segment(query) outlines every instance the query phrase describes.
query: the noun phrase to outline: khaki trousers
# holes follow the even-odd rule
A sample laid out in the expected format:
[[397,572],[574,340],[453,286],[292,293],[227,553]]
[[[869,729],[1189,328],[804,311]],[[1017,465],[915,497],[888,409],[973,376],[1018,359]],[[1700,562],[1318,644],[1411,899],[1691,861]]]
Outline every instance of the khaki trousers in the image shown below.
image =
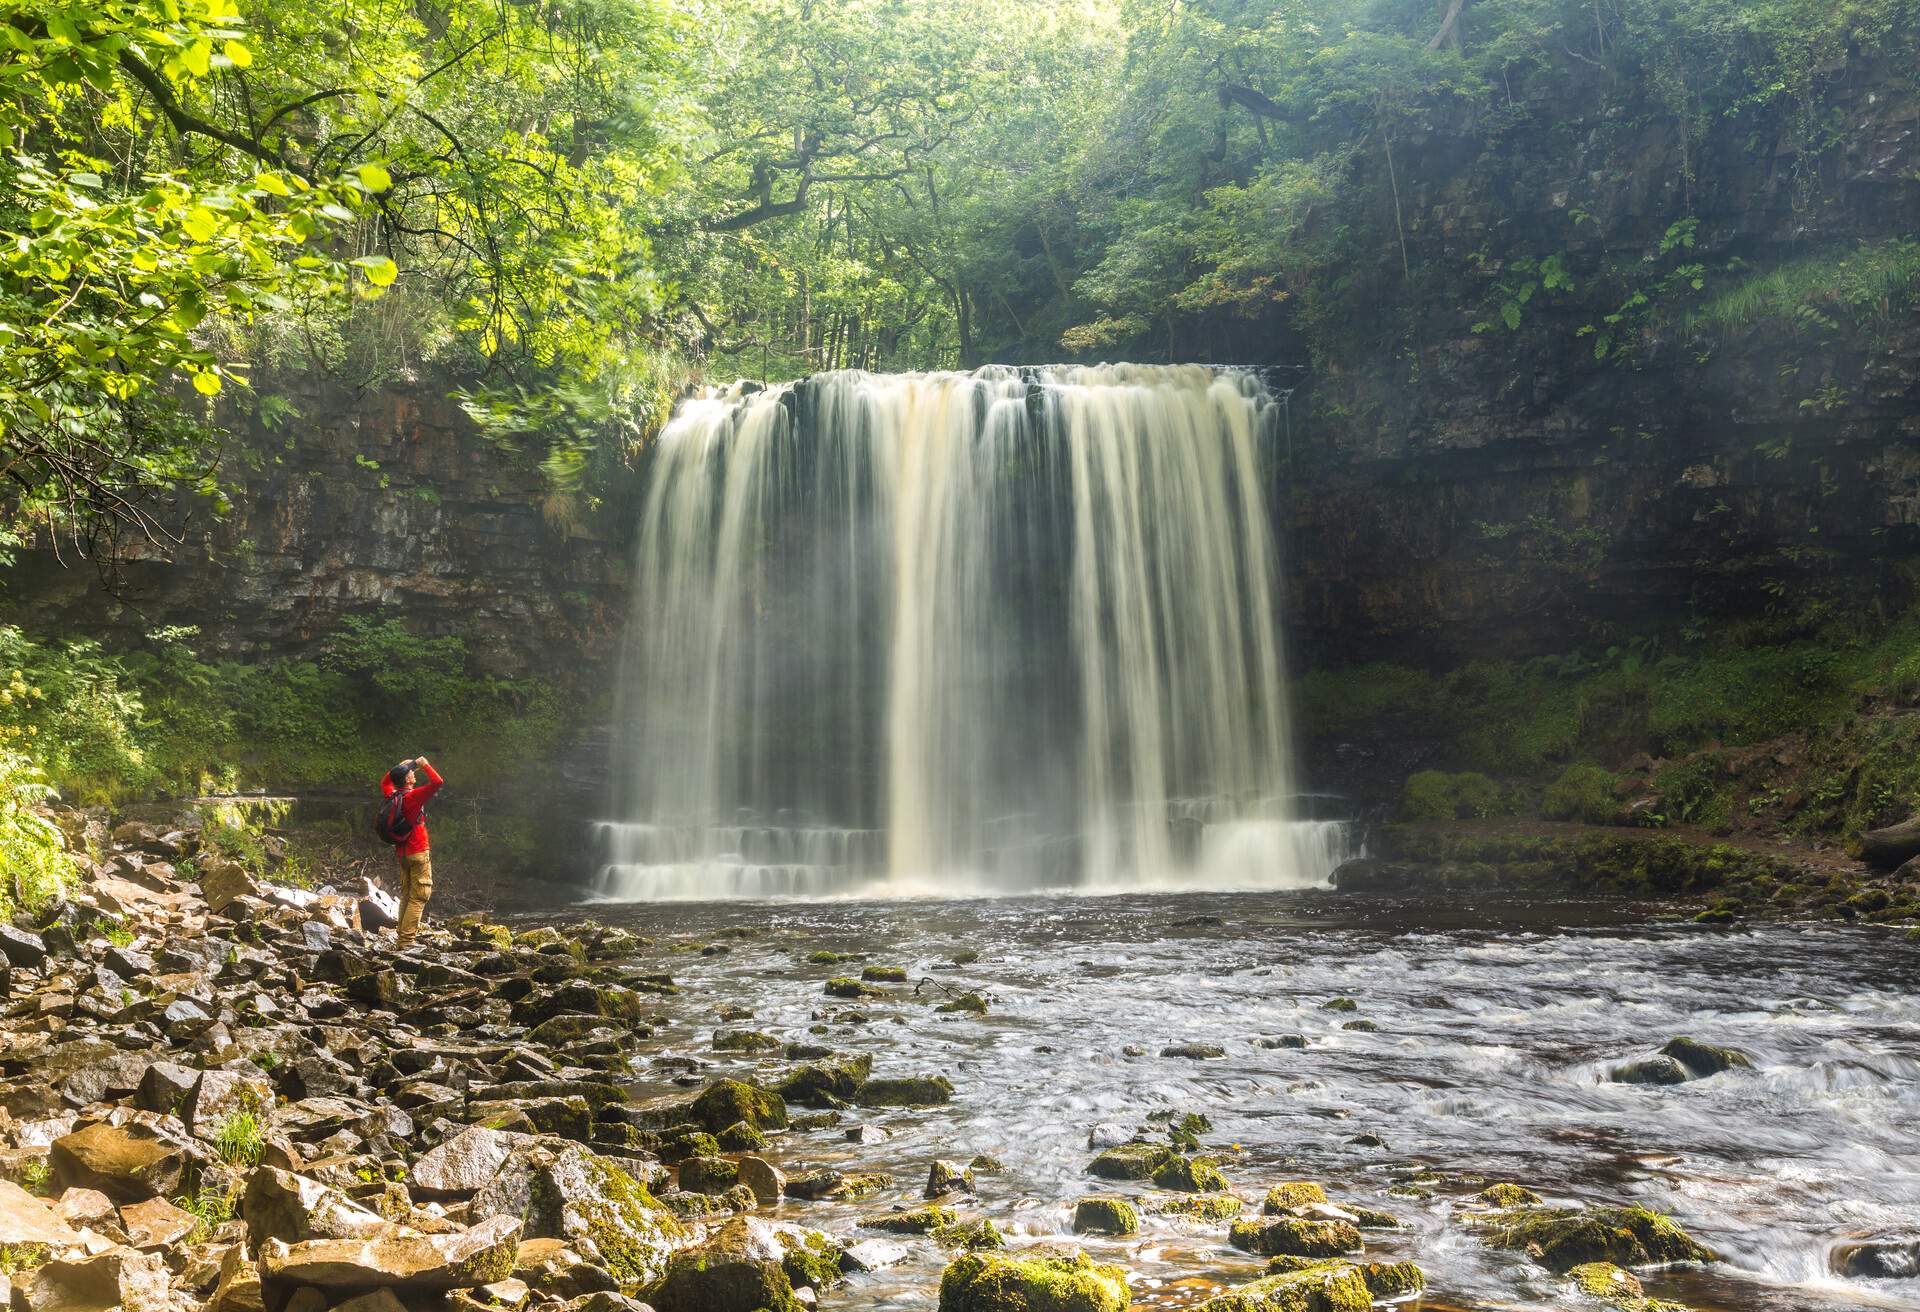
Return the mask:
[[412,854],[398,854],[401,895],[396,940],[405,945],[415,937],[426,905],[432,895],[432,874],[430,850]]

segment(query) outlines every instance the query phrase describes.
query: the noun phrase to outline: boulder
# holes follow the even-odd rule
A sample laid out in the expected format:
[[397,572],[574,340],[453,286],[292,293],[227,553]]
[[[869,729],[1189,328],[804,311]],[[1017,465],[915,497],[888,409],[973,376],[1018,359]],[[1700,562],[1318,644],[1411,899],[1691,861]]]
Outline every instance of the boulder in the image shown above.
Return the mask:
[[1280,1255],[1311,1258],[1330,1258],[1361,1250],[1364,1242],[1357,1228],[1347,1221],[1265,1216],[1236,1222],[1230,1228],[1229,1241],[1233,1246],[1264,1256]]
[[1495,1213],[1481,1221],[1484,1241],[1497,1248],[1523,1250],[1554,1272],[1566,1273],[1575,1267],[1601,1261],[1625,1267],[1717,1260],[1714,1252],[1691,1238],[1668,1217],[1637,1206],[1592,1209],[1530,1208]]
[[695,1098],[690,1108],[691,1119],[712,1134],[743,1121],[759,1130],[786,1129],[788,1122],[784,1100],[780,1094],[741,1081],[723,1080],[711,1085]]
[[1344,1262],[1310,1262],[1299,1269],[1272,1273],[1201,1304],[1198,1312],[1363,1312],[1373,1306],[1375,1297],[1360,1267]]
[[1612,1069],[1607,1077],[1611,1082],[1642,1085],[1669,1086],[1684,1083],[1689,1077],[1686,1068],[1671,1057],[1661,1055],[1632,1061]]
[[744,1155],[738,1159],[738,1181],[750,1189],[760,1206],[772,1206],[778,1203],[784,1194],[786,1179],[785,1175],[764,1158],[754,1155]]
[[1660,1054],[1677,1062],[1695,1077],[1702,1078],[1734,1069],[1752,1069],[1752,1063],[1749,1057],[1740,1050],[1706,1044],[1685,1036],[1676,1036],[1661,1047]]
[[172,1196],[180,1191],[188,1164],[186,1153],[179,1147],[159,1139],[138,1134],[133,1126],[119,1127],[101,1121],[54,1140],[49,1152],[55,1178],[64,1185],[93,1188],[120,1202],[135,1202],[157,1196]]
[[903,1211],[872,1215],[861,1218],[858,1223],[862,1227],[898,1234],[928,1234],[954,1225],[958,1220],[958,1214],[937,1204]]
[[457,1198],[473,1194],[487,1185],[516,1147],[526,1141],[526,1136],[477,1126],[465,1129],[426,1153],[414,1162],[408,1177],[409,1188],[416,1197],[431,1199]]
[[997,1253],[971,1252],[958,1257],[945,1268],[940,1285],[939,1312],[1111,1312],[1125,1312],[1131,1301],[1125,1270],[1116,1266],[1095,1264],[1083,1253],[1012,1257]]
[[655,1200],[646,1186],[612,1163],[577,1146],[530,1143],[517,1145],[491,1181],[473,1197],[469,1212],[475,1216],[509,1216],[521,1221],[525,1237],[563,1239],[584,1257],[613,1273],[623,1287],[644,1287],[654,1283],[664,1274],[667,1256],[685,1237],[681,1222]]
[[1107,1197],[1087,1197],[1079,1200],[1075,1206],[1072,1221],[1074,1233],[1089,1233],[1119,1236],[1133,1233],[1139,1229],[1139,1213],[1132,1204],[1123,1199]]
[[707,1241],[673,1254],[664,1279],[650,1297],[660,1312],[797,1312],[796,1288],[819,1288],[839,1280],[839,1249],[823,1235],[755,1217],[736,1217],[726,1222]]
[[492,1216],[468,1230],[429,1235],[398,1225],[389,1225],[368,1239],[320,1239],[292,1244],[270,1239],[262,1247],[260,1266],[263,1282],[269,1286],[314,1286],[326,1291],[370,1291],[384,1288],[400,1292],[429,1292],[471,1287],[509,1278],[515,1263],[521,1222],[509,1216]]
[[170,1061],[151,1062],[143,1073],[135,1093],[135,1105],[143,1109],[163,1114],[180,1115],[201,1074],[197,1069]]
[[854,1099],[871,1075],[872,1055],[862,1054],[803,1065],[789,1074],[776,1085],[776,1091],[786,1102],[815,1107],[831,1107]]
[[859,1090],[856,1099],[860,1105],[871,1107],[909,1107],[945,1105],[953,1099],[954,1087],[943,1075],[874,1079],[868,1080]]
[[264,1120],[273,1106],[273,1093],[270,1085],[262,1078],[233,1071],[209,1070],[200,1073],[182,1111],[182,1117],[191,1132],[198,1138],[211,1139],[229,1119],[240,1112],[252,1114]]
[[1274,1186],[1265,1197],[1262,1210],[1266,1215],[1282,1215],[1295,1209],[1328,1202],[1328,1198],[1323,1187],[1312,1181],[1293,1181]]
[[9,1249],[24,1245],[41,1245],[57,1251],[79,1244],[80,1237],[59,1212],[11,1181],[0,1179],[0,1249]]
[[115,1246],[93,1255],[50,1261],[15,1278],[12,1297],[15,1312],[105,1312],[116,1307],[123,1312],[172,1312],[171,1277],[160,1255]]
[[720,1194],[740,1183],[738,1165],[731,1160],[719,1157],[689,1157],[679,1165],[678,1184],[682,1190],[706,1194]]
[[154,1198],[120,1208],[120,1222],[131,1246],[142,1251],[167,1249],[194,1231],[199,1224],[198,1218],[164,1199]]
[[224,913],[234,901],[241,898],[259,898],[261,891],[260,886],[242,864],[229,858],[213,857],[203,862],[199,869],[198,881],[201,894],[207,903],[209,910],[216,914]]
[[45,962],[47,955],[46,945],[39,934],[0,922],[0,954],[4,956],[11,967],[37,968]]
[[292,1243],[323,1239],[362,1240],[372,1238],[388,1224],[385,1218],[347,1199],[344,1195],[314,1179],[269,1166],[261,1166],[250,1175],[240,1201],[240,1213],[247,1226],[249,1242],[258,1248],[270,1238]]
[[929,1199],[936,1199],[952,1193],[970,1193],[974,1191],[975,1183],[973,1170],[965,1163],[937,1158],[930,1166],[923,1196]]

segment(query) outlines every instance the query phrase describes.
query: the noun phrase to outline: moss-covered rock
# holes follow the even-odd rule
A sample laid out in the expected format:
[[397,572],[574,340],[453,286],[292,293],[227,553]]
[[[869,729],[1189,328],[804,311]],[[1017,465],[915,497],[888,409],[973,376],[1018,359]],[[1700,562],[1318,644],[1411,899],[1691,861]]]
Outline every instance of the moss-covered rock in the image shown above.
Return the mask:
[[1736,1069],[1752,1069],[1752,1062],[1746,1054],[1736,1049],[1706,1044],[1686,1036],[1675,1036],[1660,1048],[1661,1055],[1673,1059],[1698,1078]]
[[797,1312],[801,1305],[794,1297],[796,1287],[822,1288],[839,1280],[838,1246],[824,1235],[752,1217],[735,1217],[703,1242],[673,1254],[664,1278],[649,1297],[660,1312]]
[[1294,1209],[1328,1201],[1328,1197],[1322,1185],[1308,1181],[1293,1181],[1280,1184],[1270,1189],[1263,1203],[1263,1213],[1278,1216]]
[[1072,1221],[1073,1230],[1077,1233],[1089,1233],[1109,1235],[1124,1235],[1133,1233],[1139,1229],[1139,1213],[1131,1203],[1119,1198],[1095,1196],[1079,1199],[1075,1205]]
[[864,968],[860,976],[863,981],[875,983],[905,983],[908,979],[908,972],[904,967],[875,965]]
[[1716,1260],[1716,1253],[1693,1239],[1667,1216],[1637,1206],[1587,1209],[1532,1209],[1494,1213],[1483,1222],[1485,1240],[1494,1247],[1522,1250],[1555,1272],[1564,1273],[1578,1266],[1604,1261],[1627,1267]]
[[990,1218],[969,1218],[936,1229],[933,1233],[935,1240],[945,1246],[969,1251],[996,1250],[1004,1248],[1004,1238]]
[[742,1081],[722,1080],[711,1085],[694,1100],[689,1110],[691,1119],[710,1132],[717,1132],[743,1121],[757,1129],[785,1129],[788,1123],[784,1101],[779,1094]]
[[862,1227],[898,1234],[928,1234],[957,1223],[958,1214],[950,1209],[935,1205],[930,1205],[905,1211],[871,1215],[860,1219],[858,1223]]
[[1370,1312],[1374,1298],[1359,1268],[1346,1262],[1314,1262],[1295,1270],[1271,1274],[1201,1304],[1199,1312]]
[[716,1052],[754,1052],[780,1050],[785,1046],[780,1039],[762,1032],[750,1031],[721,1031],[714,1034],[713,1047]]
[[943,1075],[869,1079],[858,1091],[855,1099],[860,1105],[872,1107],[913,1107],[945,1105],[953,1099],[954,1087]]
[[1228,1190],[1229,1184],[1225,1176],[1211,1159],[1203,1157],[1190,1157],[1177,1155],[1154,1172],[1150,1181],[1158,1188],[1191,1193],[1221,1193]]
[[828,996],[851,999],[869,998],[886,996],[883,991],[872,987],[860,980],[845,976],[836,976],[826,981],[824,988]]
[[872,1055],[863,1053],[827,1061],[815,1061],[794,1070],[776,1084],[776,1091],[788,1102],[811,1107],[834,1107],[854,1099],[871,1076]]
[[1426,1283],[1424,1272],[1412,1262],[1403,1261],[1392,1263],[1363,1263],[1356,1266],[1371,1293],[1376,1300],[1396,1299],[1421,1291]]
[[758,1129],[742,1120],[723,1130],[715,1137],[721,1151],[741,1153],[763,1151],[767,1145],[766,1136]]
[[1313,1258],[1330,1258],[1361,1250],[1363,1243],[1360,1231],[1350,1223],[1338,1220],[1264,1216],[1234,1223],[1229,1232],[1229,1241],[1233,1246],[1264,1256],[1283,1255]]
[[1330,1011],[1351,1013],[1357,1010],[1358,1004],[1355,999],[1348,997],[1336,997],[1321,1003],[1321,1009]]
[[824,949],[811,951],[805,959],[809,964],[828,965],[835,965],[854,959],[852,954],[846,954]]
[[1685,1306],[1648,1297],[1640,1281],[1628,1271],[1609,1263],[1592,1263],[1573,1268],[1568,1274],[1578,1292],[1621,1312],[1690,1312]]
[[678,1187],[685,1191],[712,1195],[722,1193],[739,1183],[739,1168],[736,1162],[720,1157],[690,1157],[680,1164],[678,1174]]
[[977,992],[970,991],[935,1007],[935,1012],[949,1014],[968,1014],[983,1016],[988,1014],[989,1005],[985,997]]
[[1677,1061],[1663,1054],[1628,1062],[1612,1069],[1608,1075],[1609,1081],[1617,1083],[1656,1086],[1670,1086],[1684,1083],[1689,1078],[1687,1070]]
[[882,1172],[842,1172],[829,1168],[821,1168],[786,1179],[784,1190],[785,1196],[810,1201],[837,1200],[852,1201],[871,1196],[892,1185],[892,1175]]
[[1238,1217],[1246,1206],[1243,1200],[1231,1194],[1217,1193],[1190,1195],[1168,1194],[1137,1196],[1135,1201],[1141,1210],[1148,1213],[1180,1216],[1203,1221],[1222,1221]]
[[1499,1208],[1514,1208],[1540,1204],[1542,1200],[1537,1193],[1516,1183],[1504,1182],[1491,1185],[1481,1191],[1477,1196],[1480,1201]]
[[667,1134],[659,1143],[657,1154],[662,1162],[673,1163],[694,1157],[717,1157],[721,1150],[716,1137],[703,1131],[682,1129]]
[[1178,1156],[1169,1145],[1140,1141],[1134,1141],[1109,1148],[1099,1153],[1087,1167],[1088,1173],[1100,1178],[1118,1180],[1147,1180]]
[[1131,1300],[1126,1274],[1121,1267],[1095,1264],[1084,1254],[1015,1257],[976,1252],[962,1255],[949,1264],[942,1275],[938,1312],[1126,1312]]

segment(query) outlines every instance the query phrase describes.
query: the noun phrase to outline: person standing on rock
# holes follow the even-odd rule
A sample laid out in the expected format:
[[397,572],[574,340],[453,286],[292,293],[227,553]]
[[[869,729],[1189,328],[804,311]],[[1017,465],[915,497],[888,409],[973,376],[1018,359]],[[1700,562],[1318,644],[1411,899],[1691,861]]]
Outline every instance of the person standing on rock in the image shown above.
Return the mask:
[[[375,826],[382,837],[394,845],[399,868],[400,904],[396,934],[398,944],[404,948],[413,941],[433,887],[428,830],[424,820],[424,806],[445,782],[424,755],[399,763],[382,778],[382,791],[386,799]],[[419,784],[416,771],[425,773],[426,781]]]

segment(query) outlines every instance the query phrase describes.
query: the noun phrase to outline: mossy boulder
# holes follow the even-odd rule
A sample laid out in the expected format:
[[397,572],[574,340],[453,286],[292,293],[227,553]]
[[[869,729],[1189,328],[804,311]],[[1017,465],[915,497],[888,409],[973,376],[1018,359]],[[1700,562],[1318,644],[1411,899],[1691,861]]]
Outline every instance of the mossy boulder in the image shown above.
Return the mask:
[[1170,1161],[1154,1172],[1150,1181],[1158,1188],[1190,1193],[1221,1193],[1227,1191],[1229,1184],[1225,1176],[1211,1159],[1200,1157],[1188,1157],[1176,1154]]
[[1201,1304],[1198,1312],[1369,1312],[1375,1298],[1359,1268],[1351,1262],[1314,1262],[1294,1270],[1270,1274]]
[[1321,1003],[1321,1010],[1350,1013],[1358,1010],[1358,1004],[1355,999],[1348,997],[1336,997]]
[[787,1179],[784,1186],[785,1196],[809,1201],[840,1200],[851,1201],[871,1196],[892,1185],[892,1175],[882,1172],[842,1172],[829,1168],[820,1168]]
[[989,1005],[985,997],[977,992],[969,991],[950,1001],[941,1004],[935,1007],[936,1013],[955,1014],[970,1014],[978,1016],[988,1015]]
[[815,1107],[832,1107],[853,1100],[870,1078],[872,1059],[870,1054],[863,1053],[827,1061],[812,1062],[791,1072],[774,1086],[784,1100],[800,1105]]
[[761,1151],[767,1147],[766,1137],[760,1130],[743,1120],[721,1131],[715,1138],[722,1151],[740,1153]]
[[742,1081],[722,1080],[711,1085],[694,1100],[689,1110],[692,1120],[710,1132],[716,1133],[742,1121],[759,1130],[784,1129],[788,1123],[784,1101],[778,1093]]
[[943,1075],[870,1079],[858,1091],[855,1100],[861,1105],[871,1107],[913,1107],[945,1105],[953,1099],[954,1087]]
[[825,1236],[754,1217],[734,1217],[701,1244],[674,1253],[663,1280],[649,1297],[660,1312],[800,1312],[794,1289],[801,1287],[821,1288],[839,1279],[838,1247]]
[[1516,1183],[1504,1182],[1488,1186],[1476,1196],[1479,1200],[1492,1206],[1502,1208],[1514,1208],[1539,1204],[1543,1201],[1537,1193]]
[[1239,1216],[1246,1206],[1243,1200],[1231,1194],[1217,1193],[1191,1195],[1169,1194],[1139,1196],[1134,1200],[1142,1211],[1153,1214],[1174,1215],[1202,1221],[1215,1221],[1230,1220]]
[[1108,1148],[1095,1157],[1088,1167],[1088,1173],[1100,1178],[1116,1180],[1148,1180],[1179,1156],[1172,1148],[1164,1144],[1135,1141]]
[[1603,1261],[1626,1267],[1716,1261],[1716,1253],[1696,1241],[1668,1217],[1638,1206],[1584,1209],[1530,1209],[1492,1214],[1485,1222],[1484,1240],[1494,1247],[1524,1251],[1552,1271],[1566,1273],[1579,1266]]
[[634,1290],[653,1285],[665,1272],[668,1257],[684,1240],[686,1232],[678,1219],[652,1196],[646,1186],[609,1161],[572,1144],[561,1146],[535,1141],[517,1147],[472,1202],[473,1215],[520,1219],[522,1239],[559,1238],[584,1257],[611,1272],[623,1289]]
[[662,1162],[672,1163],[693,1157],[717,1157],[721,1151],[716,1137],[705,1132],[682,1129],[669,1134],[660,1141],[657,1154]]
[[971,1251],[996,1250],[1004,1248],[1004,1238],[990,1218],[969,1218],[937,1229],[932,1233],[935,1240],[947,1247]]
[[855,978],[843,976],[837,976],[826,981],[824,988],[828,996],[850,999],[872,998],[885,996],[883,991],[872,987]]
[[715,1034],[712,1045],[715,1052],[738,1052],[747,1053],[780,1050],[785,1046],[782,1040],[762,1032],[752,1031],[720,1031]]
[[1363,1263],[1356,1266],[1374,1299],[1383,1301],[1400,1298],[1423,1290],[1426,1283],[1424,1272],[1412,1262],[1403,1261],[1391,1263]]
[[809,953],[805,959],[809,964],[828,965],[835,965],[853,959],[852,954],[844,954],[832,950],[820,949]]
[[858,1224],[863,1227],[898,1234],[929,1234],[957,1223],[958,1214],[950,1209],[935,1205],[930,1205],[905,1211],[871,1215],[860,1219]]
[[1631,1273],[1611,1263],[1599,1262],[1577,1266],[1567,1273],[1579,1293],[1622,1312],[1687,1312],[1682,1306],[1648,1298],[1639,1280]]
[[685,1191],[713,1195],[720,1194],[740,1183],[738,1163],[722,1157],[691,1157],[680,1163],[678,1175],[679,1188]]
[[1267,1215],[1280,1215],[1298,1208],[1328,1201],[1328,1197],[1323,1187],[1315,1182],[1305,1181],[1292,1181],[1273,1186],[1265,1197],[1262,1210]]
[[908,973],[905,968],[893,966],[868,966],[862,970],[860,980],[876,983],[905,983],[908,979]]
[[938,1312],[1126,1312],[1132,1301],[1125,1271],[1121,1267],[1095,1264],[1085,1254],[1020,1256],[975,1252],[957,1257],[942,1274]]
[[1660,1054],[1677,1062],[1691,1074],[1701,1078],[1735,1069],[1752,1069],[1752,1062],[1746,1054],[1736,1049],[1706,1044],[1686,1036],[1676,1036],[1661,1047]]
[[1359,1230],[1349,1222],[1330,1219],[1310,1219],[1283,1216],[1255,1218],[1237,1222],[1230,1228],[1229,1241],[1233,1246],[1264,1256],[1284,1255],[1311,1258],[1330,1258],[1361,1250],[1363,1243]]
[[1651,1057],[1633,1060],[1612,1069],[1607,1076],[1610,1081],[1616,1083],[1655,1086],[1671,1086],[1685,1083],[1689,1077],[1687,1070],[1677,1061],[1662,1054]]
[[1085,1197],[1076,1202],[1071,1225],[1075,1232],[1109,1235],[1124,1235],[1136,1232],[1139,1227],[1139,1213],[1132,1204],[1123,1199],[1108,1197]]

